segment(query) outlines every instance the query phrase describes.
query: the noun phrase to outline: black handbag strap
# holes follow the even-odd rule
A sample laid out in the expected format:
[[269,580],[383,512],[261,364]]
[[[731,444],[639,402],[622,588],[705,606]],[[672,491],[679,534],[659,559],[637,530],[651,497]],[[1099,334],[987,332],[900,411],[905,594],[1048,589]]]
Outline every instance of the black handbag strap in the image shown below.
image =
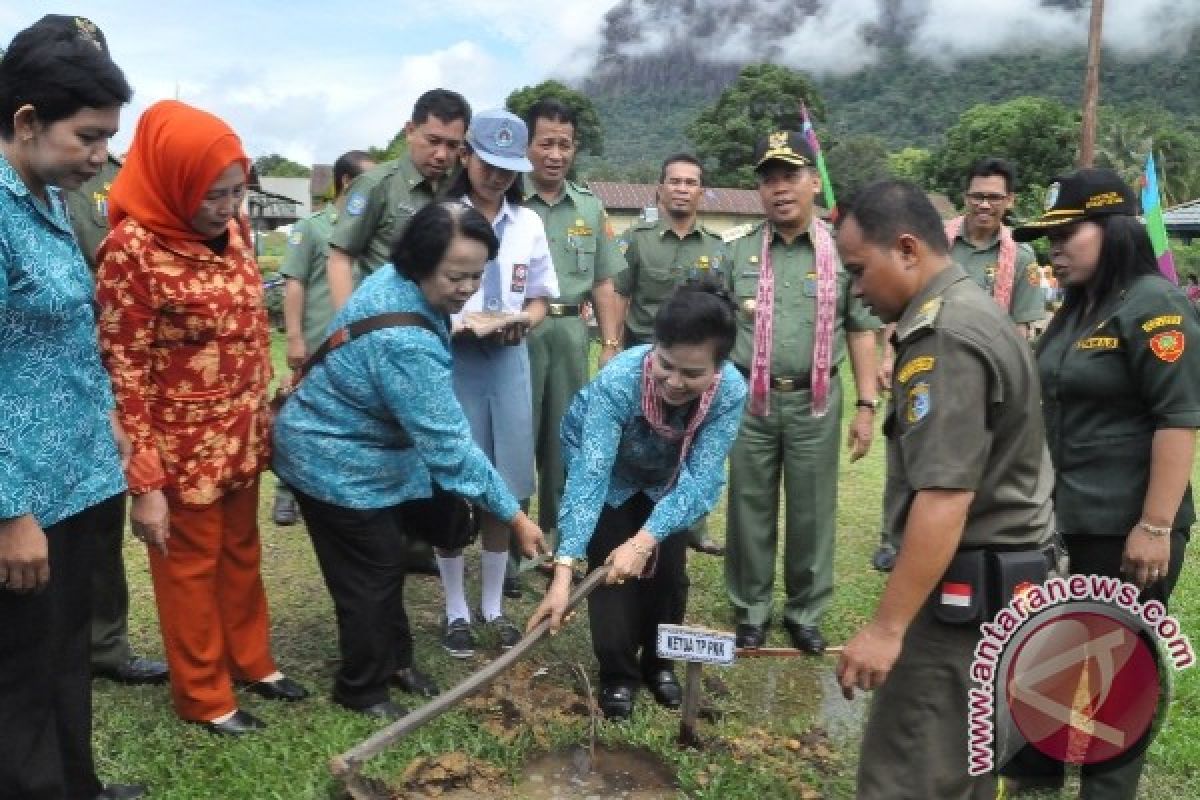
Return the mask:
[[309,356],[293,376],[292,387],[296,386],[305,375],[331,352],[356,338],[375,331],[392,327],[422,327],[437,335],[437,330],[434,324],[424,315],[414,312],[389,312],[360,319],[334,331],[311,356]]

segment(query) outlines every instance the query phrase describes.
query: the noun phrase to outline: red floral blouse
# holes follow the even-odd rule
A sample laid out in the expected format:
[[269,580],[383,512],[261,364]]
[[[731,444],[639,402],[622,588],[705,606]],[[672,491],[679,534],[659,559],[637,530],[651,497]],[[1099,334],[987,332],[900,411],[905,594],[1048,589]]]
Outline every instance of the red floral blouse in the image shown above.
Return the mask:
[[260,274],[249,243],[239,226],[231,223],[229,244],[220,256],[202,243],[163,239],[129,217],[108,235],[98,253],[97,297],[102,358],[112,379],[120,421],[133,443],[133,455],[126,473],[133,494],[167,488],[187,506],[205,506],[217,501],[225,491],[250,485],[269,462],[269,411],[266,392],[270,380],[269,335]]

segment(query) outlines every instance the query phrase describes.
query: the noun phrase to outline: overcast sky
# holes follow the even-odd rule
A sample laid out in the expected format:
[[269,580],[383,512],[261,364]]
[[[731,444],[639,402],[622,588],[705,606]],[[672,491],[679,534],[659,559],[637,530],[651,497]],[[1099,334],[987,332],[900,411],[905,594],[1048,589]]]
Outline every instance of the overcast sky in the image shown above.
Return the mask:
[[[126,148],[140,111],[156,100],[175,96],[225,117],[239,133],[252,157],[277,152],[306,164],[329,163],[344,150],[385,144],[405,122],[417,95],[438,85],[463,92],[477,110],[500,105],[511,90],[552,77],[574,78],[586,73],[601,42],[604,15],[618,0],[360,0],[350,3],[327,0],[108,0],[101,2],[6,0],[0,4],[0,44],[47,12],[87,15],[104,30],[114,57],[135,89],[135,100],[124,113],[116,150]],[[912,36],[915,50],[938,57],[1083,44],[1086,39],[1086,13],[1047,12],[1034,0],[884,0],[899,17],[919,20]],[[686,40],[714,59],[751,60],[759,45],[750,20],[728,0],[621,0],[621,14],[640,35],[616,48],[632,56]],[[870,61],[875,53],[861,38],[865,26],[879,19],[881,0],[829,0],[823,13],[793,25],[779,36],[783,61],[803,70],[850,70]],[[1114,0],[1106,5],[1105,43],[1125,56],[1143,55],[1164,47],[1179,49],[1200,20],[1200,0]],[[685,8],[717,18],[706,40],[693,36],[693,20],[679,18]],[[786,12],[796,0],[758,0],[760,17]]]

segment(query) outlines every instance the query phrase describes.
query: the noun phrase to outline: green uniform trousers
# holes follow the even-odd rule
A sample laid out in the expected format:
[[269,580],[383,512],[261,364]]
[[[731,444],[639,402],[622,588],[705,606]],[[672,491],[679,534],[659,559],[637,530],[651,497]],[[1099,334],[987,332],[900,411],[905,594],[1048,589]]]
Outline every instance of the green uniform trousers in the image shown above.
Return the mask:
[[96,508],[92,518],[95,522],[93,551],[90,565],[92,602],[91,619],[91,662],[93,670],[114,671],[125,666],[132,657],[127,628],[129,598],[122,550],[126,503],[124,494],[109,499]]
[[973,778],[968,773],[970,663],[980,634],[978,625],[951,626],[937,622],[932,615],[932,602],[927,602],[907,630],[900,655],[883,685],[874,691],[860,750],[856,797],[861,800],[991,800],[997,796],[996,776],[990,774]]
[[547,544],[552,548],[551,532],[557,527],[559,504],[564,488],[566,475],[560,444],[560,428],[562,419],[574,395],[587,383],[589,370],[589,337],[586,324],[577,316],[547,318],[529,333],[528,342],[532,388],[533,422],[537,476],[538,523],[547,535]]
[[833,564],[842,402],[841,382],[835,377],[830,384],[829,412],[821,418],[811,416],[810,391],[771,392],[770,413],[762,418],[750,414],[747,406],[730,458],[725,567],[726,587],[739,624],[765,625],[771,618],[779,519],[779,496],[781,472],[785,499],[785,522],[783,575],[786,598],[784,618],[800,625],[816,625],[829,604],[833,587]]

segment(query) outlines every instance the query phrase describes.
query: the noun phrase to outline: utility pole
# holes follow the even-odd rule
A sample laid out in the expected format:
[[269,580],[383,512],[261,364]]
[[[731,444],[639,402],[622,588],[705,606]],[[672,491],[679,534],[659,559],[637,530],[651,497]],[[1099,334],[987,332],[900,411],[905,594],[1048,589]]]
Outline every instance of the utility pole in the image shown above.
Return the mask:
[[1093,166],[1094,158],[1099,84],[1099,68],[1101,52],[1102,27],[1104,0],[1092,0],[1089,30],[1087,61],[1084,90],[1081,131],[1078,166],[1084,168]]

